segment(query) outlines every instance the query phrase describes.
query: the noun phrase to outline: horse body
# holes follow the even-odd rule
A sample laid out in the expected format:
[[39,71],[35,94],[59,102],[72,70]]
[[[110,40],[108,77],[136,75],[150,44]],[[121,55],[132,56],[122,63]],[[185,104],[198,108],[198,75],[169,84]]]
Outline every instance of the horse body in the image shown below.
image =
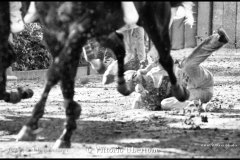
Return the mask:
[[[49,93],[53,86],[60,82],[61,87],[64,100],[64,106],[66,110],[66,118],[65,129],[55,145],[55,147],[70,147],[70,140],[73,130],[76,129],[76,119],[80,116],[81,108],[79,104],[73,100],[74,94],[74,79],[76,75],[77,69],[79,63],[80,55],[83,46],[89,38],[95,37],[98,42],[104,47],[109,48],[114,52],[118,61],[118,91],[124,95],[128,95],[133,91],[126,86],[124,75],[124,63],[125,51],[122,34],[116,32],[116,30],[125,25],[123,18],[123,12],[121,6],[121,2],[36,2],[36,9],[41,22],[44,26],[44,37],[49,49],[53,56],[53,61],[47,73],[47,81],[40,101],[35,105],[32,116],[25,126],[23,127],[18,136],[18,140],[34,140],[36,137],[36,131],[38,128],[38,121],[43,116],[45,104]],[[173,94],[181,101],[187,100],[188,96],[187,90],[178,84],[176,77],[173,71],[173,61],[170,52],[171,47],[169,33],[169,25],[171,17],[171,2],[133,2],[139,15],[139,19],[137,24],[143,27],[155,45],[160,56],[160,62],[164,69],[168,72],[172,87]],[[99,66],[100,71],[104,65]]]

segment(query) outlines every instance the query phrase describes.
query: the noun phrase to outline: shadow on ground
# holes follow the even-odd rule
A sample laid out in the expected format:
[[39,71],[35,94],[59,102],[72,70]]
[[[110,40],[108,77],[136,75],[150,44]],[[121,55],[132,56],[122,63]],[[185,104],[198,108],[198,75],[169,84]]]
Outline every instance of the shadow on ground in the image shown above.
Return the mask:
[[[93,148],[98,146],[96,152],[100,155],[112,151],[106,149],[112,149],[117,146],[118,149],[128,149],[128,152],[140,152],[142,152],[132,157],[144,156],[157,157],[202,157],[200,156],[209,157],[239,157],[240,155],[239,151],[240,143],[240,130],[222,129],[201,129],[197,130],[186,128],[185,129],[168,127],[168,124],[178,122],[179,120],[172,118],[166,118],[155,116],[148,119],[149,120],[137,121],[102,121],[78,120],[78,128],[74,133],[72,140],[73,144],[72,148],[78,148],[78,145],[84,144],[89,147]],[[40,120],[40,125],[44,130],[39,135],[40,138],[37,140],[35,145],[39,143],[49,143],[52,145],[61,133],[63,128],[64,118],[44,118]],[[5,116],[5,121],[0,120],[0,129],[3,134],[4,131],[4,135],[0,140],[1,143],[5,142],[7,145],[7,142],[17,144],[22,142],[15,142],[14,136],[18,133],[22,126],[29,118],[25,116],[18,117],[12,116]],[[150,153],[155,151],[146,149],[158,149],[158,153]],[[43,149],[51,146],[42,145]],[[27,147],[31,148],[31,144]],[[101,148],[102,145],[106,146]],[[115,155],[111,154],[110,157]],[[27,153],[26,156],[30,156]]]

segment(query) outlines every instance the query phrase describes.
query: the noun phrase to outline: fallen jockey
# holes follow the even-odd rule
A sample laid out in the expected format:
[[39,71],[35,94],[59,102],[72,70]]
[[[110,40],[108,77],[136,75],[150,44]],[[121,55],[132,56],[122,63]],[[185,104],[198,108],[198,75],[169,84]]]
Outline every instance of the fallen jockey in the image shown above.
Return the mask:
[[145,69],[141,69],[137,71],[129,70],[125,72],[125,78],[128,85],[134,90],[140,94],[136,98],[133,104],[133,108],[143,108],[151,110],[156,110],[176,108],[182,108],[187,106],[195,100],[199,100],[203,103],[206,103],[210,101],[213,95],[213,87],[214,85],[213,76],[211,72],[202,66],[200,64],[206,60],[212,53],[220,48],[227,43],[229,39],[224,30],[220,28],[217,32],[210,36],[201,43],[186,59],[182,60],[179,64],[175,64],[175,72],[181,84],[187,87],[190,92],[190,96],[188,100],[184,102],[179,102],[175,97],[171,97],[170,89],[171,85],[167,74],[165,70],[155,62],[150,63]]
[[[92,68],[92,69],[96,70],[99,74],[104,74],[103,77],[103,84],[108,84],[114,82],[114,79],[117,74],[118,70],[118,62],[117,62],[115,54],[109,49],[102,47],[96,40],[92,39],[91,39],[89,40],[88,40],[86,45],[82,48],[83,50],[83,56],[87,62],[89,62]],[[126,55],[124,59],[124,69],[127,70],[135,70],[139,69],[141,64],[139,56],[135,54],[132,54],[132,52],[127,50]],[[127,32],[125,31],[132,30],[133,33],[134,28],[135,29],[139,30],[141,28],[140,27],[134,24],[130,25],[126,25],[117,30],[117,32],[122,33]],[[130,44],[125,43],[128,47]],[[145,37],[140,37],[143,38]]]
[[[184,2],[183,1],[182,6],[174,7],[171,8],[171,15],[172,15],[170,20],[169,27],[170,28],[174,20],[184,18],[185,16],[185,24],[189,24],[192,27],[194,23],[193,13],[192,12],[192,8],[194,4],[191,2]],[[134,22],[138,19],[138,15],[137,17],[135,10],[131,7],[133,7],[131,2],[122,2],[122,6],[124,14],[124,18],[125,22],[129,25],[127,25],[117,31],[118,32],[123,32],[124,30],[131,29],[138,27]],[[118,71],[117,68],[118,68],[118,64],[117,61],[116,61],[111,64],[108,67],[104,73],[102,82],[104,85],[107,84],[114,82],[116,76]],[[134,63],[138,62],[138,60],[134,60],[130,62],[127,62],[130,59],[125,58],[125,62],[127,63],[124,64],[125,70],[131,70],[136,70],[136,66],[132,67],[131,64]],[[95,66],[99,65],[99,61],[98,63],[97,62]],[[129,55],[131,53],[126,53],[126,55]],[[132,11],[130,12],[126,12],[130,10]],[[90,60],[89,63],[92,63]]]

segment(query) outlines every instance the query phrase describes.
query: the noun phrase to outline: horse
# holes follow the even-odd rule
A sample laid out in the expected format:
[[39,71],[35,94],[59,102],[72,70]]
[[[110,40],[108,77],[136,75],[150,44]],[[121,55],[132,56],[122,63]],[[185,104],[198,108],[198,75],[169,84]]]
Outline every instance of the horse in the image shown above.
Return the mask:
[[[128,14],[128,9],[125,8],[124,2],[77,2],[35,2],[36,11],[41,24],[45,26],[43,35],[47,45],[53,57],[53,61],[48,70],[47,75],[47,80],[41,98],[34,107],[31,117],[28,121],[22,128],[17,137],[17,141],[34,141],[39,130],[38,125],[39,119],[43,116],[45,106],[49,92],[53,86],[60,82],[61,89],[64,99],[64,106],[66,110],[66,118],[65,129],[52,148],[71,148],[71,137],[77,126],[76,121],[79,117],[81,113],[81,107],[78,103],[74,101],[74,86],[75,78],[82,48],[86,44],[87,40],[94,37],[98,41],[101,46],[111,49],[116,56],[118,63],[118,82],[117,90],[122,94],[126,96],[132,93],[131,89],[126,84],[124,77],[124,64],[125,50],[123,40],[123,35],[115,31],[128,23],[136,23],[144,28],[156,47],[161,58],[159,60],[160,63],[168,73],[172,87],[172,93],[178,100],[183,101],[187,99],[189,95],[188,90],[178,84],[176,77],[173,71],[173,60],[170,54],[171,44],[169,34],[169,25],[171,22],[171,8],[183,5],[185,3],[179,2],[134,2],[134,5],[129,5],[136,9],[134,15],[137,17],[133,18]],[[98,69],[100,72],[104,65],[100,65]]]

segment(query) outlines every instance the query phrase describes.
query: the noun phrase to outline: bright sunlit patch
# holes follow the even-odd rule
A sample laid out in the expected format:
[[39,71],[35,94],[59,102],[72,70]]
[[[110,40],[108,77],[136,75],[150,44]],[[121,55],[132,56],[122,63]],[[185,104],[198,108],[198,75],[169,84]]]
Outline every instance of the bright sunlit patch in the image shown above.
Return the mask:
[[151,142],[158,143],[161,141],[154,139],[142,139],[138,138],[140,139],[136,138],[134,139],[124,139],[116,140],[117,143],[138,143]]

